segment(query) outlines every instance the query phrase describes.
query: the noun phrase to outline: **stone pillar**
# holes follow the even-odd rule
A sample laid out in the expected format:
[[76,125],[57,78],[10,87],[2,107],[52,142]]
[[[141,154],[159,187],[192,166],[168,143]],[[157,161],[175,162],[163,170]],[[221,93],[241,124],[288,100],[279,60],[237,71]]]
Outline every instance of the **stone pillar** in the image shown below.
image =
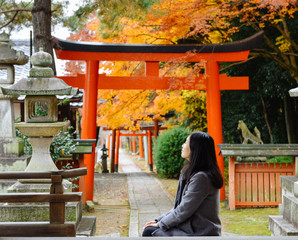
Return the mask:
[[147,136],[143,136],[143,140],[144,152],[145,159],[147,166],[149,163],[148,148],[148,140]]

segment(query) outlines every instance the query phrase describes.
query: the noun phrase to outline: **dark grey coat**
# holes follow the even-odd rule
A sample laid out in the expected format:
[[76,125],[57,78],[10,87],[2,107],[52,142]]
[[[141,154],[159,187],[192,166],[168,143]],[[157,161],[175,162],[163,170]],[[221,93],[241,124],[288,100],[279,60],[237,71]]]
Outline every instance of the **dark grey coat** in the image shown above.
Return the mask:
[[153,232],[153,236],[221,236],[221,224],[219,216],[219,189],[216,189],[212,184],[209,178],[205,172],[198,172],[192,176],[189,182],[185,183],[185,187],[183,188],[183,184],[182,177],[180,177],[176,196],[174,208],[156,219],[158,222],[160,228]]

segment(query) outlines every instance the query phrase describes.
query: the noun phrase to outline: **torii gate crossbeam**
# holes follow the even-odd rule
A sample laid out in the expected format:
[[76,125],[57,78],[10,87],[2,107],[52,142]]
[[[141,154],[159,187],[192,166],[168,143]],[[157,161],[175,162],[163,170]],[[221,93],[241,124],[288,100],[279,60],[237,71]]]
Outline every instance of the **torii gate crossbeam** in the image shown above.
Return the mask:
[[[240,41],[221,44],[195,45],[160,45],[138,44],[113,44],[103,43],[77,42],[57,39],[57,44],[54,46],[57,58],[67,60],[81,60],[86,61],[86,74],[73,77],[62,76],[58,76],[71,86],[80,88],[84,90],[83,118],[82,123],[82,139],[92,139],[96,138],[96,125],[97,91],[101,89],[181,89],[206,90],[207,112],[207,119],[208,133],[214,138],[217,153],[219,153],[219,149],[216,144],[222,144],[222,125],[220,91],[223,90],[248,90],[248,77],[229,77],[219,74],[219,62],[234,62],[247,60],[248,56],[250,50],[260,46],[264,32],[260,32],[250,37]],[[184,78],[178,78],[182,83],[172,87],[168,78],[159,76],[159,62],[166,62],[188,58],[188,51],[195,51],[197,54],[191,56],[190,62],[199,62],[203,59],[206,63],[206,75],[202,78],[198,77],[192,84],[186,83]],[[146,62],[146,71],[145,76],[139,77],[110,77],[102,74],[98,74],[99,65],[100,61],[142,61]],[[82,188],[85,192],[86,200],[93,200],[94,170],[94,154],[84,155],[84,163],[88,169],[88,174],[86,177],[85,184]],[[224,171],[223,156],[218,156],[218,163],[223,175]],[[221,190],[221,200],[225,200],[225,192],[224,187]]]

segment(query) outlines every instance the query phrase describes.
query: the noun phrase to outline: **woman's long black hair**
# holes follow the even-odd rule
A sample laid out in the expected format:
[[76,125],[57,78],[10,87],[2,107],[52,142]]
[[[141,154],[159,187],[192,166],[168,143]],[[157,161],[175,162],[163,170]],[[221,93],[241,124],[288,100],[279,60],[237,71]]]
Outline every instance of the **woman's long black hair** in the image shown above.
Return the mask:
[[189,181],[193,174],[198,173],[196,172],[202,171],[206,172],[214,186],[219,189],[223,186],[223,178],[217,163],[215,149],[214,141],[212,137],[208,134],[204,132],[193,132],[190,136],[189,144],[190,146],[190,157],[186,164],[182,170],[184,180]]

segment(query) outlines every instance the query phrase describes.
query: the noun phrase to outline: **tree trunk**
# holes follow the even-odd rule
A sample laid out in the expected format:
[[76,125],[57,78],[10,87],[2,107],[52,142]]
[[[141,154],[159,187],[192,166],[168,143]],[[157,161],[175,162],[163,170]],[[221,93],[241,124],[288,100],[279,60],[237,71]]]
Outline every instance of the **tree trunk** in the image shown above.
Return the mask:
[[270,138],[270,142],[273,143],[273,137],[271,127],[269,123],[267,112],[264,100],[261,94],[260,95],[261,101],[262,103],[264,116],[267,127],[269,134]]
[[[53,57],[53,49],[51,43],[51,0],[34,0],[34,5],[32,11],[33,34],[34,43],[34,48],[35,52],[38,52],[42,47],[44,51],[50,53]],[[55,74],[55,70],[54,59],[51,67],[52,67]]]
[[284,106],[284,110],[286,127],[288,140],[288,143],[295,143],[296,141],[295,137],[296,137],[294,125],[296,116],[295,115],[294,107],[292,101],[292,100],[289,96],[285,96],[283,100]]

